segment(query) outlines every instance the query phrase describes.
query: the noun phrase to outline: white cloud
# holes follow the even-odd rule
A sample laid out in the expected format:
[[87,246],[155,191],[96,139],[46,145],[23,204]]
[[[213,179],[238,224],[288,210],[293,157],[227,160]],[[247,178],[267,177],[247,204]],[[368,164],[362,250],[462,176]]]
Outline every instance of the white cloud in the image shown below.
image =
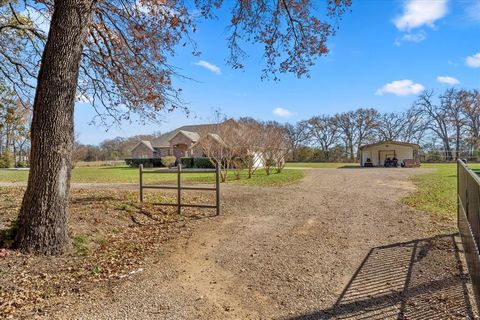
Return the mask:
[[449,60],[448,63],[448,65],[454,67],[458,67],[459,63],[455,62],[456,61]]
[[222,74],[221,73],[221,68],[213,64],[203,60],[201,60],[197,62],[196,61],[195,65],[200,66],[218,75]]
[[422,84],[415,83],[411,80],[397,80],[386,84],[381,88],[377,90],[376,95],[382,95],[386,93],[390,93],[394,94],[398,96],[405,96],[409,95],[418,94],[422,92],[425,88]]
[[415,33],[409,33],[405,34],[401,37],[397,38],[394,43],[396,44],[394,45],[400,46],[402,42],[413,42],[418,43],[424,41],[427,37],[426,33],[422,29],[422,31]]
[[480,22],[480,0],[471,0],[469,6],[468,4],[465,8],[465,12],[468,18],[473,22]]
[[453,77],[447,76],[439,76],[436,78],[438,82],[450,85],[455,85],[460,83],[461,82],[457,79]]
[[286,109],[281,107],[278,107],[274,109],[273,112],[274,115],[280,117],[290,117],[294,115],[295,114]]
[[465,61],[466,65],[473,68],[480,68],[480,52],[471,56],[468,56]]
[[393,22],[397,28],[402,31],[408,31],[425,25],[433,27],[436,20],[440,19],[446,15],[448,11],[447,6],[448,0],[405,0],[404,3],[402,15],[396,18]]

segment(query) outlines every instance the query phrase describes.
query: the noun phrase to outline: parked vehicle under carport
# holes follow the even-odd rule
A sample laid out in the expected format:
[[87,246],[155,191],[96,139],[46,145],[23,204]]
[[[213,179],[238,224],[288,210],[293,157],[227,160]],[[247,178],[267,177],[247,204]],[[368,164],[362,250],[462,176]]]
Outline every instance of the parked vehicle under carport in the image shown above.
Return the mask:
[[419,152],[420,146],[417,144],[395,141],[383,141],[375,143],[361,146],[360,149],[361,154],[360,161],[360,165],[363,167],[399,167],[397,166],[406,167],[415,167],[420,165],[419,158]]

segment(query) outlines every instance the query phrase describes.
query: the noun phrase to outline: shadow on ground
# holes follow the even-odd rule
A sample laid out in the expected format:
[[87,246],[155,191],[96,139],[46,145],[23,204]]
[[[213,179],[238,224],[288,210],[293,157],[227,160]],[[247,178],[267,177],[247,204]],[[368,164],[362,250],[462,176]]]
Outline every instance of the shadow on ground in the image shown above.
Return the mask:
[[444,235],[435,237],[394,244],[371,249],[333,306],[330,308],[290,318],[292,320],[321,319],[454,319],[475,318],[467,286],[470,278],[463,271],[460,253],[455,240],[455,235]]

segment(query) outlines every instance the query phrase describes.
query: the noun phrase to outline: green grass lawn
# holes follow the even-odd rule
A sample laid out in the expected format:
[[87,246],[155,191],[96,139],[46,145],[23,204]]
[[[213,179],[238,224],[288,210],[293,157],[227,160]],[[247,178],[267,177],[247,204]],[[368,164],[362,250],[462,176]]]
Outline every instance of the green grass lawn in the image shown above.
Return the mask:
[[286,165],[287,169],[288,167],[297,168],[338,168],[348,166],[359,166],[359,164],[357,163],[331,163],[311,162],[287,162]]
[[[407,197],[403,199],[404,203],[425,211],[445,217],[451,218],[455,217],[457,209],[456,190],[457,181],[456,178],[456,163],[449,164],[422,164],[422,168],[435,169],[430,173],[416,175],[412,179],[418,190]],[[480,164],[468,164],[471,169],[480,169]]]
[[[125,167],[77,167],[72,172],[72,181],[79,183],[138,183],[139,179],[139,170],[135,168]],[[286,184],[298,181],[304,177],[304,173],[300,170],[284,170],[279,174],[273,172],[267,177],[265,170],[261,169],[256,172],[252,178],[248,179],[246,172],[241,172],[241,179],[236,180],[232,171],[230,172],[228,179],[230,183],[236,183],[250,185],[279,185]],[[0,181],[5,182],[25,182],[28,178],[28,171],[22,170],[4,170],[0,169]],[[214,183],[214,173],[182,173],[183,181],[195,183]],[[145,174],[144,179],[145,183],[172,183],[176,181],[176,174]]]

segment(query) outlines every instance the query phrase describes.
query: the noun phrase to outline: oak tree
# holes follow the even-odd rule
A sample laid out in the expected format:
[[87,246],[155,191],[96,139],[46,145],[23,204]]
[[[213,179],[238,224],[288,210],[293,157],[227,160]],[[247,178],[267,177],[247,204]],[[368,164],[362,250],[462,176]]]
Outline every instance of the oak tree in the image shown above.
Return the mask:
[[[350,6],[351,0],[330,0],[323,5],[311,0],[241,0],[230,2],[219,0],[197,0],[192,3],[187,1],[129,0],[102,1],[98,0],[27,0],[9,1],[1,0],[1,9],[7,18],[0,20],[0,43],[11,46],[0,56],[0,73],[17,75],[8,79],[19,95],[28,96],[29,91],[35,91],[31,132],[31,168],[27,188],[19,216],[15,245],[21,250],[43,254],[62,254],[69,243],[67,223],[68,219],[68,200],[74,140],[73,113],[76,99],[88,100],[97,111],[99,122],[107,122],[109,116],[117,120],[130,119],[133,113],[141,114],[142,119],[155,119],[161,110],[171,110],[183,106],[179,89],[172,83],[178,72],[168,61],[178,48],[188,47],[199,53],[190,35],[196,30],[198,18],[214,16],[216,9],[229,10],[231,16],[227,41],[230,52],[228,62],[235,68],[242,68],[246,52],[242,50],[245,43],[257,43],[263,47],[265,66],[262,76],[277,79],[279,74],[289,72],[301,77],[307,75],[316,58],[328,52],[326,41],[335,33],[337,20]],[[32,19],[40,15],[49,21],[48,34]],[[22,52],[17,57],[15,51]]]

